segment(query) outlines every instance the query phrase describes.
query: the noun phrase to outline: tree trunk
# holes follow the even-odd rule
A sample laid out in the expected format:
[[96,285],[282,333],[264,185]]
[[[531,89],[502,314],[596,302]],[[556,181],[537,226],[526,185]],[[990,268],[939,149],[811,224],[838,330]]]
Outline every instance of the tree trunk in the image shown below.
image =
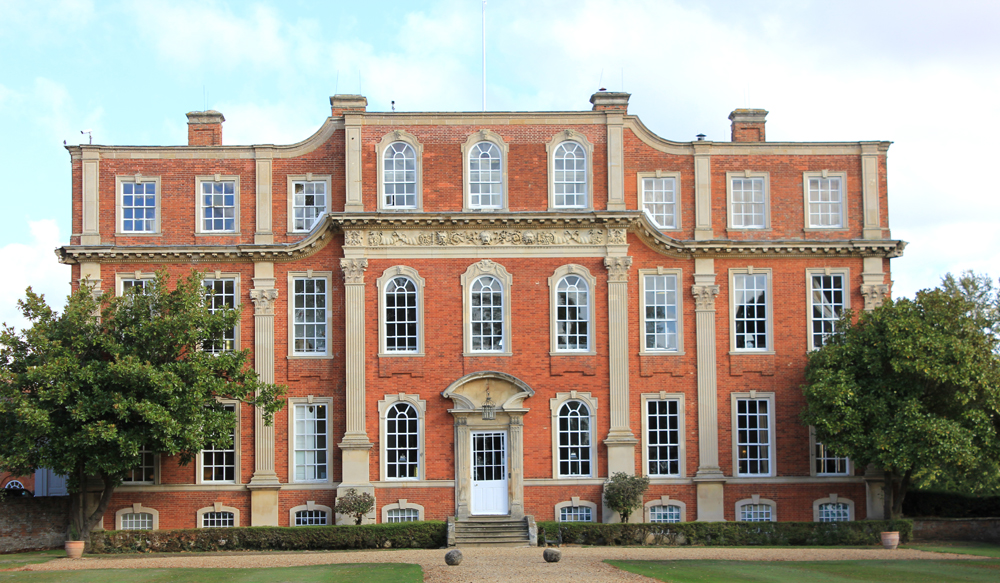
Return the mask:
[[[117,481],[113,476],[102,475],[103,490],[100,499],[96,508],[84,522],[82,540],[86,541],[86,548],[89,552],[90,546],[90,535],[93,528],[99,524],[103,519],[104,514],[108,507]],[[86,512],[81,512],[81,516]]]
[[910,484],[913,470],[909,469],[905,473],[898,487],[898,491],[894,494],[893,513],[893,519],[898,518],[902,516],[902,504]]
[[891,469],[884,469],[883,505],[883,516],[884,520],[892,520],[893,500],[893,493],[894,475]]

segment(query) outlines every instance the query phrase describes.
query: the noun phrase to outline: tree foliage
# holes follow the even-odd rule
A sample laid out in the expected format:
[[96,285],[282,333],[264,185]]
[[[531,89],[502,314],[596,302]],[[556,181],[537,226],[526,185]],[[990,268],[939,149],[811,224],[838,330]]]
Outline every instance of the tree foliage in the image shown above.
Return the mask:
[[360,525],[365,515],[372,511],[375,505],[375,499],[373,495],[367,492],[363,492],[359,493],[356,489],[350,487],[344,495],[338,497],[335,507],[335,512],[343,515],[352,517],[355,521],[355,525]]
[[[119,297],[97,296],[85,285],[69,297],[65,309],[59,314],[29,288],[19,307],[31,326],[19,332],[5,325],[0,335],[0,436],[0,470],[23,476],[43,467],[67,476],[69,490],[74,493],[71,527],[85,539],[104,514],[113,490],[140,461],[139,449],[177,457],[182,464],[189,463],[207,444],[228,447],[236,418],[216,400],[225,397],[263,408],[267,422],[282,405],[283,387],[261,383],[250,366],[248,351],[213,353],[201,349],[222,341],[224,332],[239,323],[239,309],[208,310],[200,276],[194,272],[171,289],[164,271],[144,289],[135,287]],[[102,495],[96,511],[85,517],[82,490],[92,489],[99,479]]]
[[872,464],[887,473],[886,516],[898,517],[906,490],[914,480],[926,486],[958,478],[986,489],[1000,480],[1000,299],[989,278],[968,272],[957,278],[947,275],[940,288],[918,292],[914,299],[888,300],[874,311],[845,315],[823,348],[810,354],[804,390],[807,404],[801,420],[815,427],[816,438],[837,455],[850,457],[857,466]]
[[627,523],[632,512],[643,505],[643,496],[649,485],[649,477],[630,475],[623,472],[615,472],[606,483],[604,489],[604,497],[611,509],[620,514],[623,523]]

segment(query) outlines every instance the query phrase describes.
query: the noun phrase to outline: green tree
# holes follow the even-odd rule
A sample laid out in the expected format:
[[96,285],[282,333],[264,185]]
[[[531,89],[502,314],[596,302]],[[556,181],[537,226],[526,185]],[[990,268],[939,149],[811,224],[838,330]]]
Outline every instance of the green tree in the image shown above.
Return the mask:
[[884,508],[886,518],[898,518],[907,489],[915,482],[925,486],[958,479],[987,488],[1000,482],[1000,297],[989,278],[968,272],[957,278],[947,275],[940,288],[918,292],[914,299],[887,300],[880,308],[856,316],[846,314],[823,348],[811,353],[806,373],[804,423],[815,427],[816,438],[837,455],[849,457],[860,467],[872,464],[886,473]]
[[[261,383],[249,365],[249,351],[212,353],[201,348],[220,345],[224,333],[239,321],[239,309],[208,311],[201,277],[193,272],[171,291],[164,271],[144,289],[132,288],[121,297],[96,297],[86,285],[69,296],[65,309],[59,314],[29,288],[19,307],[31,326],[19,332],[4,324],[0,340],[0,470],[23,476],[43,467],[67,476],[72,502],[70,531],[86,540],[107,509],[113,490],[140,461],[139,449],[176,457],[187,465],[206,445],[230,446],[235,414],[224,410],[217,399],[223,397],[262,407],[268,423],[282,406],[284,387]],[[85,490],[101,491],[95,511],[86,513]]]
[[353,517],[355,521],[355,525],[360,525],[365,515],[372,511],[375,505],[375,499],[373,495],[367,492],[358,493],[356,489],[351,488],[342,496],[338,497],[335,507],[335,512],[342,515]]
[[631,475],[621,472],[615,472],[606,483],[604,489],[604,497],[611,509],[620,514],[623,523],[627,523],[632,512],[642,506],[643,495],[648,488],[650,481],[648,477]]

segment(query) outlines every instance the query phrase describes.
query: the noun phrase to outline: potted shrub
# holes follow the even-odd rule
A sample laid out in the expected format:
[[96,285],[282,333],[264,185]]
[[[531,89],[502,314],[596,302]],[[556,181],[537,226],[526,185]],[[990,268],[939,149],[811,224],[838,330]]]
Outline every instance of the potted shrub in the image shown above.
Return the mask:
[[65,543],[65,549],[68,558],[75,559],[81,558],[85,547],[85,541],[80,540],[75,526],[71,524],[69,538]]

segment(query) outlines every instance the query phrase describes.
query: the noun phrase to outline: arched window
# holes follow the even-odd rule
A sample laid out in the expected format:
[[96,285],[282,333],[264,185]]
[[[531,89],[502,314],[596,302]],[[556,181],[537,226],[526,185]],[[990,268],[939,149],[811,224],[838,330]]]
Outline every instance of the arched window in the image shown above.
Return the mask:
[[766,522],[773,521],[773,509],[772,505],[764,503],[747,503],[739,506],[739,514],[736,520],[750,522]]
[[153,530],[153,514],[144,512],[136,513],[127,513],[121,516],[121,530]]
[[387,479],[417,479],[419,466],[419,442],[418,413],[415,407],[405,402],[398,402],[387,410],[385,435],[386,475]]
[[404,142],[395,142],[386,147],[383,157],[384,206],[388,208],[416,208],[417,173],[415,152],[412,146]]
[[476,144],[471,148],[468,161],[469,167],[469,207],[474,208],[502,208],[502,165],[500,149],[494,144],[490,142],[481,142]]
[[478,352],[503,352],[504,327],[503,322],[503,287],[501,282],[493,276],[481,276],[474,281],[471,291],[470,313],[471,333],[471,350]]
[[681,522],[681,508],[676,505],[658,505],[650,508],[649,513],[650,517],[649,522],[658,523],[674,523]]
[[209,512],[205,512],[202,516],[202,522],[201,526],[204,528],[227,528],[236,526],[234,512],[223,511],[219,512],[211,511]]
[[384,318],[385,322],[385,352],[418,352],[418,328],[419,324],[417,288],[414,282],[407,277],[399,276],[391,279],[387,284],[384,292],[385,298]]
[[399,508],[395,509],[391,509],[387,510],[385,522],[390,523],[417,521],[419,520],[419,513],[417,509],[411,508]]
[[554,206],[561,208],[585,208],[587,204],[587,159],[585,149],[575,141],[567,141],[562,143],[556,148],[553,158],[553,168]]
[[11,480],[3,487],[6,489],[25,489],[23,485],[20,481],[16,480]]
[[556,310],[556,320],[557,350],[576,351],[587,351],[590,347],[589,339],[590,325],[589,289],[586,281],[578,275],[569,275],[561,279],[557,287]]
[[589,409],[583,402],[574,400],[564,403],[559,411],[558,420],[558,444],[559,476],[592,476],[591,457],[591,433],[592,429]]
[[327,512],[323,510],[317,510],[301,510],[295,512],[295,526],[326,525],[328,524],[328,519]]
[[818,522],[825,522],[850,521],[850,509],[848,504],[841,502],[835,503],[824,503],[819,505],[818,512]]

